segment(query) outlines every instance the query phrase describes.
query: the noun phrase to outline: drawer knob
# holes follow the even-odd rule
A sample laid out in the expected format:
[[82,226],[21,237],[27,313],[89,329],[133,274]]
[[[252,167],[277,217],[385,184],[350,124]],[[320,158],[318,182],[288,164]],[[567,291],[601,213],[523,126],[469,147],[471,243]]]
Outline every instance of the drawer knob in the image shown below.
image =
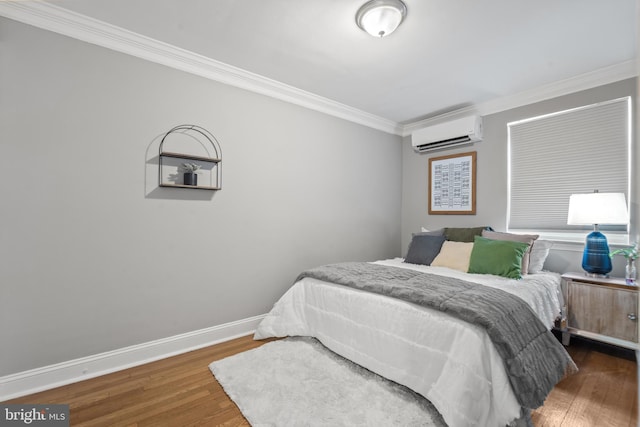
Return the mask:
[[626,316],[632,321],[636,321],[637,319],[637,315],[634,313],[630,313]]

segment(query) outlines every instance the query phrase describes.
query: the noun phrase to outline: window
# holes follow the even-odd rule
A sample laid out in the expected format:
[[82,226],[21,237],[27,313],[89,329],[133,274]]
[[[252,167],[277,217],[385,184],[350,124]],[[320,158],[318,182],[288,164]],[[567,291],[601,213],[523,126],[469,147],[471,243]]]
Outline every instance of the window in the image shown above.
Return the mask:
[[[623,192],[629,204],[630,180],[631,113],[631,97],[623,98],[513,122],[508,124],[509,168],[509,188],[508,229],[514,231],[535,231],[540,233],[561,234],[568,236],[572,233],[583,236],[589,227],[567,225],[568,202],[571,194],[592,192],[597,189],[601,192]],[[626,235],[628,226],[610,226],[602,225],[600,230]]]

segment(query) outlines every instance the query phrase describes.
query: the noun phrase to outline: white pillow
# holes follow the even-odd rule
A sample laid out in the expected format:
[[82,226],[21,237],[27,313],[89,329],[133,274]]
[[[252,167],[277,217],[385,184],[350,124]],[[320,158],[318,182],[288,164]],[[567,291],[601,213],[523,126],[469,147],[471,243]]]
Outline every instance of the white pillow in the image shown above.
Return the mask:
[[439,253],[433,261],[432,260],[431,266],[437,266],[450,268],[464,272],[468,271],[471,254],[474,243],[468,242],[445,241]]
[[529,265],[528,274],[540,273],[542,271],[545,261],[549,254],[549,251],[553,244],[551,241],[541,240],[535,240],[532,245],[529,260]]

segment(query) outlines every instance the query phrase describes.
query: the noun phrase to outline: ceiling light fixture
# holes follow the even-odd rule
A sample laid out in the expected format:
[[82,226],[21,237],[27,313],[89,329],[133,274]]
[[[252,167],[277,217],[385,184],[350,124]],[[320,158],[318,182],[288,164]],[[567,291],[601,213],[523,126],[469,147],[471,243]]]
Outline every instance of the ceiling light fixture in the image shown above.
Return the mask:
[[358,26],[366,32],[373,36],[382,38],[394,32],[406,16],[407,10],[406,5],[400,0],[371,0],[360,7],[356,15],[356,22]]

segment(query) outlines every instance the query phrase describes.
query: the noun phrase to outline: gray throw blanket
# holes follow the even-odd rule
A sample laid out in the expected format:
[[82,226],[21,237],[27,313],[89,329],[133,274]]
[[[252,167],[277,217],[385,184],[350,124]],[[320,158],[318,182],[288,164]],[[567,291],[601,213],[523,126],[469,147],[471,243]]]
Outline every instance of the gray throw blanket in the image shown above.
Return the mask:
[[483,327],[487,332],[504,363],[511,385],[520,405],[525,408],[533,409],[542,405],[547,395],[559,381],[567,375],[577,372],[577,367],[561,344],[539,319],[526,302],[516,296],[501,290],[458,279],[399,268],[361,262],[352,262],[322,266],[302,272],[297,279],[309,277],[404,300],[421,306],[439,310],[467,322]]

